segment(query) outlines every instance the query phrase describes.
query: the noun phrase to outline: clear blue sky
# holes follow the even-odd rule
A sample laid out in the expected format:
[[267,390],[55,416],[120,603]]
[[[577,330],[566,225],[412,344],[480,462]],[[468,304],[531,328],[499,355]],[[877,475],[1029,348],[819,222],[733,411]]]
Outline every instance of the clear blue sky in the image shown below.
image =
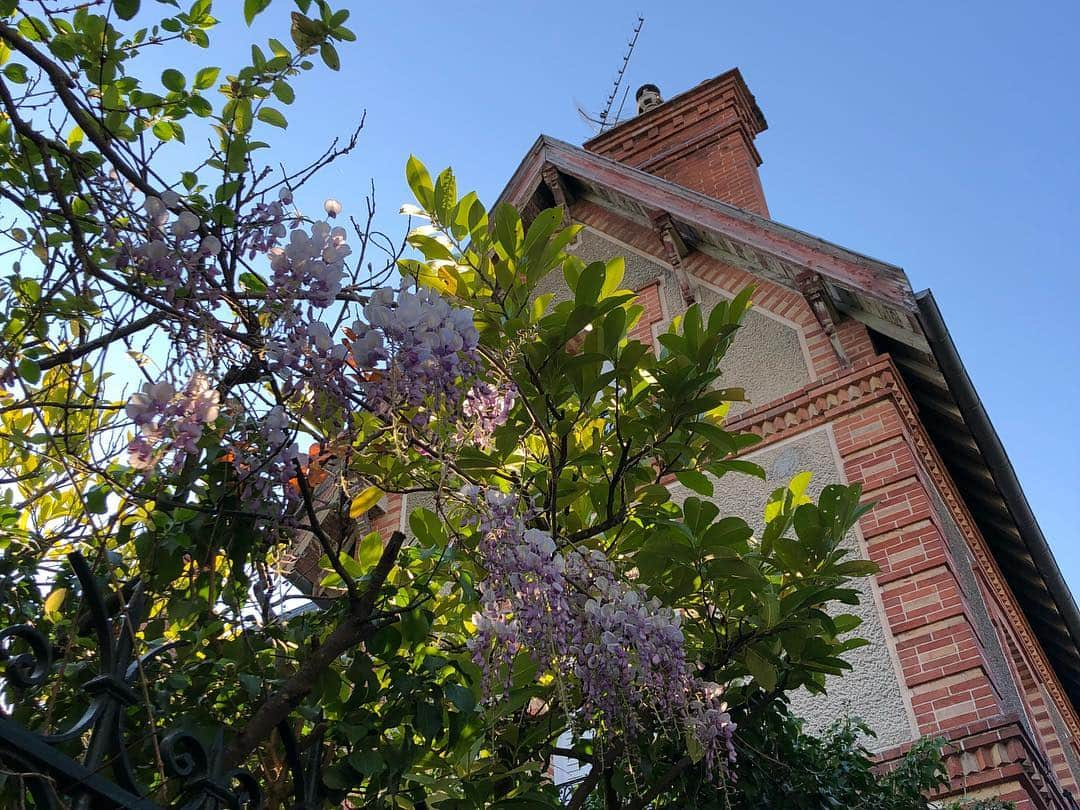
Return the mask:
[[[323,176],[312,193],[335,195],[356,212],[370,178],[376,181],[384,230],[400,229],[395,212],[406,197],[402,166],[412,151],[432,167],[453,166],[462,186],[492,201],[539,132],[580,144],[590,133],[575,111],[575,103],[601,108],[638,11],[647,19],[627,77],[632,87],[654,81],[668,97],[733,66],[739,66],[770,124],[758,139],[766,194],[774,219],[906,268],[916,289],[932,287],[971,375],[1018,472],[1036,514],[1074,591],[1080,594],[1080,548],[1076,545],[1080,490],[1080,420],[1074,410],[1080,393],[1080,89],[1080,4],[1074,2],[740,3],[502,2],[481,3],[347,3],[358,42],[342,50],[342,73],[301,80],[288,132],[275,142],[276,160],[297,162],[334,134],[345,133],[365,108],[368,122],[358,152]],[[229,11],[239,0],[214,3],[232,43],[286,32],[288,3],[278,0],[250,31]]]

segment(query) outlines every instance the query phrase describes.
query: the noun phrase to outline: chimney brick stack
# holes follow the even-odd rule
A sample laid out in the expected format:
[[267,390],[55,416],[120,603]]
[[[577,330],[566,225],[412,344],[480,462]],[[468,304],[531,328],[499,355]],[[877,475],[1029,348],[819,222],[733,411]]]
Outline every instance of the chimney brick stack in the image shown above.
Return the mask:
[[733,69],[669,100],[649,107],[635,117],[621,123],[584,144],[585,149],[658,176],[725,202],[767,217],[769,213],[758,173],[761,158],[754,144],[755,136],[767,128],[767,123],[738,70]]

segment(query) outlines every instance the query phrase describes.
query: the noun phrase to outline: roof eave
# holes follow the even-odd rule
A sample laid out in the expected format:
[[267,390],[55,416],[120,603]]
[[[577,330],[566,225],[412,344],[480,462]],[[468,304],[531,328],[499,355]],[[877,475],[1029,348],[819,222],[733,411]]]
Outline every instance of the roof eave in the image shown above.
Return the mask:
[[913,293],[901,268],[861,254],[650,174],[542,134],[526,154],[497,200],[521,206],[531,198],[541,183],[543,168],[549,165],[570,177],[606,186],[625,195],[637,198],[691,227],[710,229],[724,236],[775,256],[781,261],[814,270],[839,283],[847,285],[886,304],[915,312]]
[[926,290],[916,293],[919,321],[940,369],[1002,497],[1059,613],[1069,632],[1074,646],[1080,651],[1080,612],[1049,545],[1038,523],[1003,445],[964,366],[932,293]]

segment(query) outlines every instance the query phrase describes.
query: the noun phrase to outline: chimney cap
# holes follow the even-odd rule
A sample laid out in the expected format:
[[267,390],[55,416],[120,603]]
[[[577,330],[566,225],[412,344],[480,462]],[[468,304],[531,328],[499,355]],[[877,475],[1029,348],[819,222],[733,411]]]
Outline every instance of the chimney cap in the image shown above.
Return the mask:
[[660,89],[656,84],[650,83],[645,83],[638,88],[635,95],[635,100],[639,101],[645,92],[652,91],[659,95],[661,93]]

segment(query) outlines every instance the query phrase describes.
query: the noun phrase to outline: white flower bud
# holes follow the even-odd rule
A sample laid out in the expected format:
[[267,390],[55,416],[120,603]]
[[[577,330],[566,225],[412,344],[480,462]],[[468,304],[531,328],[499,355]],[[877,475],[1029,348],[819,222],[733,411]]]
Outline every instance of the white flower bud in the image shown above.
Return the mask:
[[161,199],[155,196],[147,196],[144,202],[144,208],[151,217],[156,217],[166,209]]
[[340,202],[332,198],[328,198],[324,204],[324,209],[327,215],[335,219],[342,211],[342,206]]
[[194,214],[188,211],[184,211],[178,217],[176,221],[172,224],[171,229],[174,235],[181,238],[185,237],[196,231],[200,224],[198,217]]

